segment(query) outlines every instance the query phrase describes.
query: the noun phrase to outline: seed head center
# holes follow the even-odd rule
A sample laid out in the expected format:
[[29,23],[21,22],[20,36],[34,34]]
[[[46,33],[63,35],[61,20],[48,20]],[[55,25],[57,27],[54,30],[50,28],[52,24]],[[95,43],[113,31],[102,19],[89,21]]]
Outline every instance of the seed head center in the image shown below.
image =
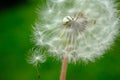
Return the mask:
[[63,19],[63,25],[68,29],[70,29],[75,32],[77,31],[81,32],[81,31],[85,30],[87,24],[87,20],[85,16],[84,18],[84,15],[81,13],[78,14],[72,17],[70,16],[65,16]]

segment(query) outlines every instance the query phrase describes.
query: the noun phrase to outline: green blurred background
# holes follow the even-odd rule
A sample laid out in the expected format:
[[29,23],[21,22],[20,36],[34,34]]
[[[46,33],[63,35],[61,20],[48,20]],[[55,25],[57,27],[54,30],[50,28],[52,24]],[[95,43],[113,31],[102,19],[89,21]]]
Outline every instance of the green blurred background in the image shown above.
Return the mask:
[[[32,31],[32,27],[37,19],[36,9],[42,4],[45,4],[40,2],[42,1],[40,0],[1,0],[0,3],[0,80],[37,80],[37,73],[34,66],[29,64],[28,64],[26,60],[28,51],[33,47],[34,43],[32,43],[31,39]],[[120,80],[120,33],[115,41],[115,42],[110,50],[106,51],[106,54],[101,58],[96,60],[94,63],[90,62],[88,64],[80,63],[75,65],[73,64],[69,64],[67,75],[67,80]],[[48,59],[46,63],[42,64],[39,68],[39,69],[41,76],[41,80],[59,80],[59,76],[61,67],[61,62],[56,61],[51,59]],[[117,1],[120,2],[120,0]]]

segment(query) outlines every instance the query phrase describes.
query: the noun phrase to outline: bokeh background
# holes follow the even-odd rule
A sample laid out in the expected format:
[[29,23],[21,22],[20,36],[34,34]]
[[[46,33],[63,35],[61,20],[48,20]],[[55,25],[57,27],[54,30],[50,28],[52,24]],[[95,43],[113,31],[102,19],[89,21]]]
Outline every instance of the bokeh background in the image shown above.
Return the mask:
[[[0,80],[38,80],[37,77],[37,73],[35,67],[32,65],[28,64],[26,60],[28,51],[34,46],[34,44],[31,40],[32,31],[32,27],[37,19],[36,9],[42,4],[45,4],[40,2],[42,1],[40,0],[0,0]],[[102,58],[98,59],[94,62],[89,62],[88,64],[80,63],[75,65],[73,64],[69,64],[67,75],[67,80],[120,80],[120,34],[119,34],[110,50],[106,51],[106,53]],[[59,80],[59,76],[61,67],[61,62],[53,60],[54,59],[48,59],[44,64],[40,65],[39,70],[39,71],[41,75],[41,80]],[[120,0],[117,0],[117,4],[118,2],[119,4]],[[118,6],[118,10],[120,7],[120,6]]]

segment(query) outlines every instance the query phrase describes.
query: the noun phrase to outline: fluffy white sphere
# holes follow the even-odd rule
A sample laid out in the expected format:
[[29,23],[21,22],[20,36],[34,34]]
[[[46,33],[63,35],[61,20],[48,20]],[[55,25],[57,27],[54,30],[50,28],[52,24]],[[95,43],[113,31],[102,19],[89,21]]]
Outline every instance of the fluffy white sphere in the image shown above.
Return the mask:
[[116,15],[117,11],[115,8],[115,6],[113,0],[55,0],[57,1],[51,0],[47,0],[46,3],[47,4],[43,6],[45,7],[41,7],[38,17],[39,17],[39,19],[35,26],[34,33],[34,39],[36,43],[36,45],[49,47],[48,48],[49,54],[56,58],[63,59],[61,58],[65,55],[67,55],[69,59],[69,62],[75,62],[79,60],[88,61],[88,60],[93,61],[94,59],[103,55],[105,50],[109,48],[110,46],[114,41],[114,39],[118,33],[118,28],[117,23],[118,25],[118,19]]

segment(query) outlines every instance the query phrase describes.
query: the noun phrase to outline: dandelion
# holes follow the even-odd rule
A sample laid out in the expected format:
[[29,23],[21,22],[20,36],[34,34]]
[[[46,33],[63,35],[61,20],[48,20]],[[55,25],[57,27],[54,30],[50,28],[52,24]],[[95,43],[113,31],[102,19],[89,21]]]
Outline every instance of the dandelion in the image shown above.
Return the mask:
[[115,38],[118,33],[118,28],[117,24],[118,24],[117,12],[118,12],[115,8],[116,5],[114,4],[113,0],[47,0],[49,1],[46,0],[46,4],[43,6],[41,6],[40,11],[38,15],[39,19],[35,26],[34,31],[34,39],[37,46],[44,46],[48,47],[49,55],[50,55],[58,59],[62,59],[62,68],[61,73],[60,80],[65,80],[67,67],[68,62],[73,62],[75,63],[80,60],[85,62],[90,61],[94,61],[94,59],[100,57],[104,54],[106,49],[110,48],[110,46],[114,41]]
[[40,51],[36,50],[35,49],[34,52],[31,53],[33,54],[28,57],[28,63],[32,64],[36,66],[39,64],[37,63],[44,63],[46,60],[45,56],[42,54],[44,53],[40,54]]
[[[39,67],[38,64],[40,63],[44,63],[46,60],[46,58],[43,54],[44,53],[40,50],[39,52],[39,50],[37,49],[33,51],[32,49],[32,55],[28,56],[28,63],[33,64],[36,68],[38,75],[38,80],[40,79],[40,74],[38,68]],[[41,55],[40,52],[41,51],[42,53]]]

